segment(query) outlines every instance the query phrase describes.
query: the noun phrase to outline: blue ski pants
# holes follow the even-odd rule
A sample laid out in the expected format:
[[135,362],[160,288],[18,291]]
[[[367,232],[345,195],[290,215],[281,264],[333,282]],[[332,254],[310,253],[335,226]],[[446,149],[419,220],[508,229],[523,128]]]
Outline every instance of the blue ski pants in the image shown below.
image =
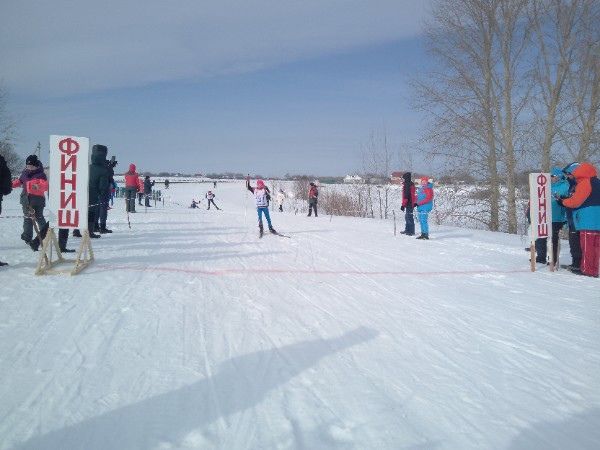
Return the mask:
[[429,234],[428,217],[429,212],[427,211],[419,211],[418,213],[419,217],[419,221],[421,229],[421,233],[424,234]]
[[262,227],[262,216],[264,212],[264,214],[269,228],[272,228],[271,220],[269,211],[267,207],[258,207],[257,210],[258,217],[259,227]]

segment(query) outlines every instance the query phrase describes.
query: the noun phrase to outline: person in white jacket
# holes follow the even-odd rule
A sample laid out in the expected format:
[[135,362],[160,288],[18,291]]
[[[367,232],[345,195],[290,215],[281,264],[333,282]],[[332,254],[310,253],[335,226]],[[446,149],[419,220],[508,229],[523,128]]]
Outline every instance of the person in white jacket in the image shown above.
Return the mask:
[[276,203],[278,206],[278,210],[281,212],[283,212],[283,203],[285,199],[285,194],[283,190],[281,189],[280,188],[276,196]]

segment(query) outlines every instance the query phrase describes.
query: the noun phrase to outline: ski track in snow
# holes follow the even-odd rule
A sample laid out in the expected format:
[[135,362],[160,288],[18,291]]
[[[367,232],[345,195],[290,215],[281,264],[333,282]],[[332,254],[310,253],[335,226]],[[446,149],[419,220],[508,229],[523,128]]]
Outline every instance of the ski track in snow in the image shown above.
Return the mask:
[[[78,276],[34,276],[36,257],[19,239],[21,220],[0,218],[0,257],[12,265],[0,270],[0,449],[215,449],[584,448],[600,448],[600,281],[563,272],[551,273],[544,267],[532,274],[519,236],[432,225],[430,242],[393,234],[390,222],[355,218],[314,218],[272,211],[273,225],[292,239],[268,235],[259,240],[252,198],[244,193],[243,182],[220,183],[215,192],[225,211],[182,208],[209,188],[202,184],[170,185],[165,205],[131,214],[131,231],[119,198],[108,216],[115,233],[93,241],[96,261]],[[20,214],[17,194],[4,198],[3,215]],[[569,261],[568,244],[563,243],[561,261]],[[79,240],[70,238],[69,246],[75,248]]]

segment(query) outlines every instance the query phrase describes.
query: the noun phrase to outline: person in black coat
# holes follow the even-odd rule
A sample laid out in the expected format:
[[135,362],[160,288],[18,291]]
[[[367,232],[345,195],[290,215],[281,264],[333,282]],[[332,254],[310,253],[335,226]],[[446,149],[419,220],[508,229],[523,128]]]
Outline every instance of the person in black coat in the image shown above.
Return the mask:
[[414,212],[414,207],[416,203],[416,192],[414,183],[411,179],[411,172],[405,172],[403,175],[402,202],[401,210],[405,212],[405,230],[400,234],[405,234],[412,237],[415,233]]
[[150,202],[150,200],[152,192],[152,187],[154,186],[155,182],[150,180],[150,177],[147,175],[144,180],[144,188],[145,206],[147,207],[151,207]]
[[92,148],[91,163],[89,167],[89,183],[88,188],[89,198],[88,221],[88,229],[91,238],[99,238],[100,235],[94,233],[95,226],[100,210],[99,205],[105,200],[107,204],[107,195],[109,187],[110,172],[107,163],[106,154],[107,156],[107,148],[102,145],[94,145]]
[[98,153],[103,155],[108,172],[108,186],[105,192],[99,192],[99,199],[97,207],[97,213],[93,231],[101,234],[112,233],[112,230],[108,229],[106,225],[110,199],[111,199],[111,190],[114,184],[114,168],[117,164],[114,155],[110,161],[107,158],[108,148],[103,145],[96,144],[92,148],[92,152],[96,151]]
[[[0,215],[2,211],[2,204],[3,196],[9,194],[12,190],[12,175],[4,157],[0,154]],[[8,265],[7,263],[0,261],[0,266]]]

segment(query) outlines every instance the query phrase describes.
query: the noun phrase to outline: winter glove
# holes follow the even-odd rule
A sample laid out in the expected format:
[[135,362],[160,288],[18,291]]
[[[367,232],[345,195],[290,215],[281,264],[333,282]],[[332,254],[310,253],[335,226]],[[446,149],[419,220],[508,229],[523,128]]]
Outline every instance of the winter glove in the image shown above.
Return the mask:
[[413,208],[417,208],[418,206],[417,202],[416,204],[415,202],[413,205]]
[[557,204],[564,207],[563,202],[564,199],[563,199],[559,197],[554,198],[556,199]]
[[402,209],[400,210],[404,212],[406,208],[405,207],[403,204],[400,209]]

